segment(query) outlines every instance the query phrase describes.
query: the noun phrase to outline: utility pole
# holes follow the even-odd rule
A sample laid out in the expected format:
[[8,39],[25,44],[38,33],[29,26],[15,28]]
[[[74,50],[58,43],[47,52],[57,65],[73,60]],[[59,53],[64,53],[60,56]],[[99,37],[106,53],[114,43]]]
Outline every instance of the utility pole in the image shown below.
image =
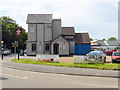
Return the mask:
[[4,41],[2,41],[2,37],[3,27],[3,20],[1,20],[0,23],[0,32],[1,30],[0,35],[0,40],[1,52],[1,57],[3,61],[3,59],[4,47],[3,48],[4,43],[3,45]]
[[3,48],[4,50],[3,45],[4,41],[1,41],[2,47],[2,61],[3,59],[3,55],[4,51]]
[[18,45],[18,61],[19,59],[19,50],[20,52],[19,47],[19,36],[18,38],[18,43],[17,41]]

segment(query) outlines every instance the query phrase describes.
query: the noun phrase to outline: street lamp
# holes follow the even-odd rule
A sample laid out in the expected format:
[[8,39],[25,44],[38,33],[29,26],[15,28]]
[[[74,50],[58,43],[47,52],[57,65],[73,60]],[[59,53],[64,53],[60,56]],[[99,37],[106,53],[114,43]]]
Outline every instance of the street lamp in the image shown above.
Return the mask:
[[2,61],[3,59],[3,54],[4,50],[3,49],[3,45],[4,41],[1,41],[2,47]]
[[[2,31],[1,34],[2,37],[2,33],[4,28],[2,27],[4,27],[3,22],[9,23],[11,21],[9,20],[0,19],[0,24],[1,22],[0,30]],[[5,41],[0,40],[2,45],[2,60],[3,60],[4,48],[3,46],[4,42]],[[0,37],[0,38],[4,39],[1,37]]]

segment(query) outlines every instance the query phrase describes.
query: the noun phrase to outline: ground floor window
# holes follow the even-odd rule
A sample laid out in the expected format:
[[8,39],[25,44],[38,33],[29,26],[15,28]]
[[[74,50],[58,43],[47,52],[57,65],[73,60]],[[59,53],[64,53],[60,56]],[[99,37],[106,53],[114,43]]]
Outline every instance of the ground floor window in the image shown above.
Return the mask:
[[50,45],[49,44],[45,44],[45,51],[49,51],[50,49]]
[[32,51],[36,51],[36,44],[32,44]]

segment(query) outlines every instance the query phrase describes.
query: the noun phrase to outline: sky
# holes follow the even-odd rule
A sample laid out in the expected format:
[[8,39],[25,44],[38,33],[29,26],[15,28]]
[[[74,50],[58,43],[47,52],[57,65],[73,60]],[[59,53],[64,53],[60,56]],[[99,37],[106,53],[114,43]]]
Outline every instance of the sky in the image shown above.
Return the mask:
[[79,33],[80,32],[88,32],[90,37],[94,39],[99,39],[99,40],[104,38],[107,39],[110,37],[114,37],[118,38],[118,1],[120,0],[0,0],[0,17],[4,16],[8,16],[13,19],[17,21],[15,22],[24,28],[28,31],[28,26],[26,23],[27,15],[30,14],[53,14],[53,18],[56,19],[61,18],[62,20],[62,27],[73,27],[75,28],[75,32]]

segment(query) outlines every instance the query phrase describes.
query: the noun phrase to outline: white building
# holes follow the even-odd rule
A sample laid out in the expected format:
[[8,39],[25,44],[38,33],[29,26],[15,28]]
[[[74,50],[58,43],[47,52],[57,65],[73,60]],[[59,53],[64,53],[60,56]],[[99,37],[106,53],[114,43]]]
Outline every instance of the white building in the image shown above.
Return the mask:
[[[53,19],[52,14],[29,14],[27,18],[28,29],[28,33],[27,48],[27,55],[45,54],[50,54],[67,55],[74,54],[75,38],[75,32],[74,27],[61,27],[61,19]],[[81,38],[81,40],[83,39],[85,38]]]

